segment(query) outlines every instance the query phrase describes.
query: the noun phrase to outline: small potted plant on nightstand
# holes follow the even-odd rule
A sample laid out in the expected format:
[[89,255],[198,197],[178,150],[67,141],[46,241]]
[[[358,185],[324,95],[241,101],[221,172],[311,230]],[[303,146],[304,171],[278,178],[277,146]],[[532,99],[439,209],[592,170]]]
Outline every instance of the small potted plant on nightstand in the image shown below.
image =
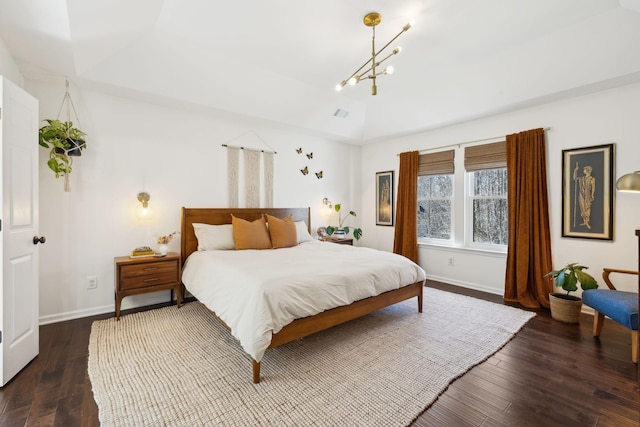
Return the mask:
[[[327,226],[326,231],[329,236],[341,237],[343,238],[350,232],[350,228],[343,225],[350,216],[356,217],[357,216],[355,211],[350,211],[341,216],[340,212],[341,210],[341,204],[335,204],[334,209],[338,215],[338,226]],[[353,228],[353,237],[357,240],[362,237],[362,228]]]
[[558,270],[549,272],[544,276],[551,276],[554,280],[555,287],[561,287],[567,293],[552,293],[549,295],[550,301],[550,306],[552,317],[557,320],[568,323],[578,323],[582,305],[582,298],[570,294],[570,292],[577,291],[578,282],[583,291],[599,288],[596,279],[582,270],[589,268],[576,263],[571,263]]

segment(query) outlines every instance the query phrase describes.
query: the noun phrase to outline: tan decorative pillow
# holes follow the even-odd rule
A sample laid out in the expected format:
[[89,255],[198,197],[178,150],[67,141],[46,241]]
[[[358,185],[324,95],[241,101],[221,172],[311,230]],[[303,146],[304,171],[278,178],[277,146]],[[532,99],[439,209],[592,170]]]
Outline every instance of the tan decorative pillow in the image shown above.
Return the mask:
[[296,226],[291,215],[283,219],[278,218],[267,214],[268,228],[270,235],[272,244],[274,249],[279,248],[284,248],[298,245]]
[[233,234],[235,242],[235,250],[252,249],[271,249],[272,245],[264,218],[262,217],[252,222],[231,215],[232,217]]

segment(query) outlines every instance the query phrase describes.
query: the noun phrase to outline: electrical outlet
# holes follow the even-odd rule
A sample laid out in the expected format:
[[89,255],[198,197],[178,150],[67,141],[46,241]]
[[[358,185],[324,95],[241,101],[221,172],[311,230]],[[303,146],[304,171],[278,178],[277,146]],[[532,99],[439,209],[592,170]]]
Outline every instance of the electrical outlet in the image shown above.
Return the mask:
[[97,288],[97,277],[95,276],[87,276],[87,289],[93,289]]
[[454,259],[453,257],[449,257],[448,260],[448,265],[450,266],[454,266]]

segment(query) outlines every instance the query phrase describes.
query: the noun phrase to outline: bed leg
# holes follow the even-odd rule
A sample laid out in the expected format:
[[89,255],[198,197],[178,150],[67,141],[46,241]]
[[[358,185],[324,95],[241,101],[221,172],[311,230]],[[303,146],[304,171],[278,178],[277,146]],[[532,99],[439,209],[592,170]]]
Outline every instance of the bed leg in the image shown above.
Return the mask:
[[258,362],[253,359],[252,358],[253,378],[253,383],[257,385],[260,381],[260,362]]
[[420,292],[418,295],[418,309],[419,313],[422,313],[423,311],[423,289],[421,288]]

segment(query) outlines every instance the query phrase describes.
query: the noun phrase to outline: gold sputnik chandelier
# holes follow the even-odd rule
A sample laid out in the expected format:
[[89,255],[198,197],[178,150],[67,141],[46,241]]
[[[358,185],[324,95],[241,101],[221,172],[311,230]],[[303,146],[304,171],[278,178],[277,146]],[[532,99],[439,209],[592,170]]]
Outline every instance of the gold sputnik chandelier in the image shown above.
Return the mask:
[[[386,45],[376,52],[375,41],[375,28],[381,21],[381,15],[376,12],[371,12],[364,16],[363,21],[364,25],[371,27],[373,32],[372,39],[372,43],[371,58],[367,60],[364,64],[348,77],[336,86],[336,90],[339,91],[348,84],[355,85],[364,79],[372,79],[372,87],[371,91],[372,95],[376,95],[377,91],[376,78],[382,74],[393,74],[393,67],[389,66],[378,72],[378,70],[381,64],[389,58],[401,52],[401,46],[396,47],[389,55],[380,60],[378,58],[386,48],[398,38],[402,34],[412,27],[413,21],[406,24],[398,34],[389,41]],[[361,71],[368,66],[370,66],[365,71]]]

